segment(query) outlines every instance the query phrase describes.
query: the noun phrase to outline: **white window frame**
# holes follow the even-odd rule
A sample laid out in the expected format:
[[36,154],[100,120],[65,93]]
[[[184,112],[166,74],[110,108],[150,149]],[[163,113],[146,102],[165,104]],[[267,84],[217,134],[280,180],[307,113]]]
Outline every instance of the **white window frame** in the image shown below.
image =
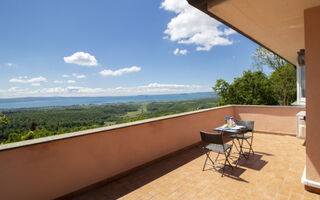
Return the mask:
[[306,101],[306,98],[304,97],[302,97],[302,86],[301,71],[302,67],[306,67],[304,66],[300,66],[298,62],[296,66],[297,66],[297,103],[300,104],[305,105]]

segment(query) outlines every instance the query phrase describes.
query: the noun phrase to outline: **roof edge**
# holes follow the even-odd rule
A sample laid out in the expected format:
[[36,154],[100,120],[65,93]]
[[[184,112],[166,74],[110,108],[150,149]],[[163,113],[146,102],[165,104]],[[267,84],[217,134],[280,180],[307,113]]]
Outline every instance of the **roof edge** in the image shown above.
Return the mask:
[[[216,20],[229,27],[247,38],[261,46],[274,54],[278,56],[282,59],[296,67],[296,64],[293,63],[289,61],[283,57],[266,46],[250,36],[242,31],[236,27],[210,12],[209,12],[207,8],[208,0],[187,0],[188,3],[192,6],[198,9]],[[216,2],[215,5],[217,5],[228,0],[212,0]]]

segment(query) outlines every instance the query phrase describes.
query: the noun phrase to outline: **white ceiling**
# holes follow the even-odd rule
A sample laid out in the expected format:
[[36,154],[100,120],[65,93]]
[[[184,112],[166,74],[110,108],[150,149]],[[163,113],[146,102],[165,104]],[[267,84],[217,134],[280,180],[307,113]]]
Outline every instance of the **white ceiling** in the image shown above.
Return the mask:
[[311,8],[320,5],[320,0],[226,0],[221,3],[217,4],[215,0],[208,0],[207,8],[209,12],[223,20],[260,43],[278,54],[295,65],[297,61],[297,52],[301,49],[305,49],[304,40],[304,9]]

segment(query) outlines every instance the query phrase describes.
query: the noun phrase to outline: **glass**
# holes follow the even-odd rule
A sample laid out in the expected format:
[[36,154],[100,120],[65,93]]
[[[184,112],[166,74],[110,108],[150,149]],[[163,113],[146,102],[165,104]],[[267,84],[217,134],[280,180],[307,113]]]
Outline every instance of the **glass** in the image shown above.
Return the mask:
[[301,69],[301,97],[305,98],[305,66],[302,66]]

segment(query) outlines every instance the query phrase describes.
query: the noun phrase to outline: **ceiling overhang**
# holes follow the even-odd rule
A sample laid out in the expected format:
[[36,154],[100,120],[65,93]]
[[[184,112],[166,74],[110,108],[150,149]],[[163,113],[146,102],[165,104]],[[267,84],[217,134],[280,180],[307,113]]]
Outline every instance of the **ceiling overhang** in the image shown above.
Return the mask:
[[304,10],[310,8],[315,7],[320,5],[320,0],[248,0],[188,0],[189,4],[197,8],[224,24],[278,55],[291,63],[295,65],[297,61],[297,52],[301,49],[305,49],[304,40]]

